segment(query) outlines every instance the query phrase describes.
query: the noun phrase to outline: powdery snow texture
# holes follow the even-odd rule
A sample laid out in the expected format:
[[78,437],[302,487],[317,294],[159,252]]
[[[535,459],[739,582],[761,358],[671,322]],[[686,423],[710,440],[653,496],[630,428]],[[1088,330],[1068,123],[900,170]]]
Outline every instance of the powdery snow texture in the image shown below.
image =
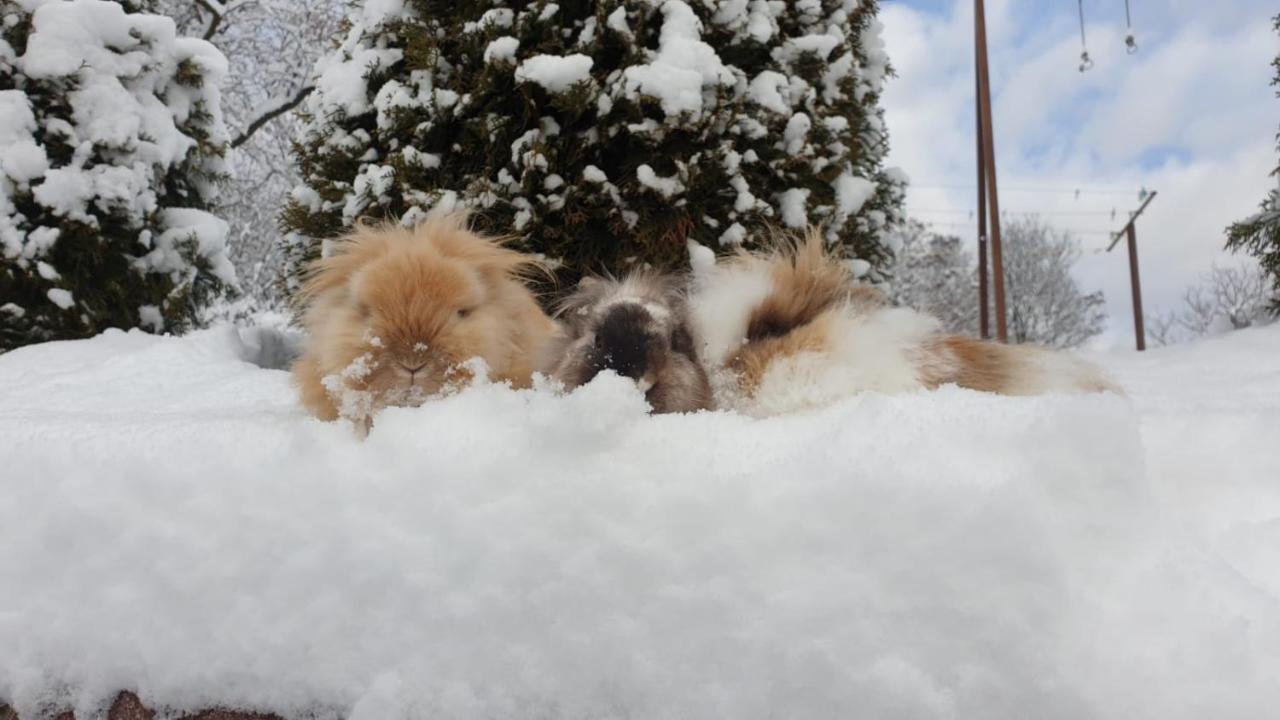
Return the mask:
[[[27,347],[0,359],[0,696],[27,714],[49,700],[93,711],[122,689],[135,689],[148,705],[187,709],[223,705],[325,717],[936,718],[1261,718],[1280,703],[1280,497],[1273,431],[1280,419],[1280,373],[1264,362],[1280,352],[1280,328],[1247,332],[1193,350],[1156,352],[1112,365],[1136,396],[1002,398],[952,388],[892,397],[864,395],[820,411],[758,422],[726,412],[651,417],[634,385],[606,375],[568,396],[485,385],[416,409],[389,409],[362,443],[346,425],[318,423],[301,411],[285,374],[249,364],[262,340],[224,327],[178,339],[112,332],[92,340]],[[1228,368],[1199,395],[1186,393],[1214,365]],[[1248,379],[1227,380],[1229,367],[1252,368]]]

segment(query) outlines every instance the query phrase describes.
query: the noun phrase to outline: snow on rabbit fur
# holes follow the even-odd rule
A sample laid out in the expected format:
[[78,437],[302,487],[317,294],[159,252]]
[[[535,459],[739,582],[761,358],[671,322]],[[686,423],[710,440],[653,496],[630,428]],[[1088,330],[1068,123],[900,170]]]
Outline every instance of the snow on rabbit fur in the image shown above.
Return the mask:
[[376,411],[390,405],[412,405],[483,372],[518,387],[528,387],[538,357],[555,327],[518,276],[538,263],[534,258],[502,247],[497,241],[467,231],[464,213],[433,215],[411,230],[396,226],[360,227],[338,243],[330,255],[314,263],[301,297],[306,307],[303,321],[310,335],[305,351],[292,370],[306,408],[325,421],[343,417],[367,423]]
[[760,417],[826,405],[864,391],[891,393],[936,387],[950,383],[972,389],[1010,395],[1032,395],[1050,392],[1094,392],[1115,389],[1098,369],[1073,355],[1031,346],[1010,346],[943,334],[938,320],[910,309],[887,306],[879,290],[855,283],[850,268],[826,252],[820,232],[811,228],[801,240],[780,239],[771,253],[740,253],[717,265],[702,246],[690,245],[695,290],[690,302],[695,332],[703,344],[702,355],[711,368],[717,405]]

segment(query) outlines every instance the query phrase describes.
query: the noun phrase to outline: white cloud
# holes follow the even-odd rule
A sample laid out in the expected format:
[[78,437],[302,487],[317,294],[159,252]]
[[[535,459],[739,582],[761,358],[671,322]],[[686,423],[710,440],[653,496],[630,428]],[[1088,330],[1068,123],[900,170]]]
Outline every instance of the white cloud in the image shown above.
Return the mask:
[[[1144,298],[1148,312],[1175,305],[1183,289],[1215,263],[1241,262],[1222,252],[1224,226],[1252,212],[1274,180],[1267,175],[1277,162],[1274,139],[1280,109],[1270,86],[1270,62],[1278,50],[1269,17],[1275,10],[1253,0],[1206,3],[1196,0],[1172,0],[1159,6],[1135,6],[1135,12],[1150,12],[1148,26],[1138,25],[1140,52],[1129,57],[1123,50],[1123,16],[1093,7],[1087,32],[1094,69],[1082,74],[1076,70],[1080,48],[1073,7],[1053,9],[1001,1],[987,3],[1001,204],[1006,213],[1040,211],[1053,224],[1079,232],[1087,254],[1078,272],[1083,285],[1105,291],[1115,334],[1131,332],[1127,260],[1123,253],[1093,254],[1107,244],[1106,231],[1121,224],[1126,211],[1136,206],[1139,186],[1161,191],[1139,226]],[[974,182],[972,2],[956,0],[940,13],[912,8],[908,2],[884,5],[885,42],[899,77],[889,84],[883,100],[892,143],[890,162],[905,169],[914,183],[908,195],[908,209],[944,230],[971,238]],[[1032,192],[1032,188],[1079,188],[1120,194]]]

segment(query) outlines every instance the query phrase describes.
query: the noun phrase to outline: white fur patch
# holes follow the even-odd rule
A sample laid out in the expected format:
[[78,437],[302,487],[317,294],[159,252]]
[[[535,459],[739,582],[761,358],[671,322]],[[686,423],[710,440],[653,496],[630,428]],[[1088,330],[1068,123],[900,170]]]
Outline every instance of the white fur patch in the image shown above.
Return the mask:
[[917,350],[926,339],[938,331],[938,322],[931,317],[905,308],[882,308],[869,312],[855,312],[845,306],[826,314],[829,351],[804,353],[777,361],[766,371],[750,400],[737,403],[744,412],[758,416],[766,416],[825,406],[861,392],[897,393],[918,390],[924,388],[917,363]]
[[700,340],[704,360],[713,367],[720,366],[745,340],[751,313],[762,303],[772,290],[773,282],[769,267],[763,263],[735,264],[707,267],[698,279],[696,290],[690,299],[690,316],[695,336]]

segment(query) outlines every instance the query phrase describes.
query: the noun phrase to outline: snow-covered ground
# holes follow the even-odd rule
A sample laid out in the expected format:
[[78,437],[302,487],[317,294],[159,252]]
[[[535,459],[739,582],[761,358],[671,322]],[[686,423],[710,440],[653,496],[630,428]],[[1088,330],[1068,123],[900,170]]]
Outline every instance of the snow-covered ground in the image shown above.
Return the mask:
[[416,409],[387,410],[364,442],[344,426],[311,421],[297,405],[284,372],[256,367],[257,347],[228,326],[175,339],[114,332],[88,341],[35,345],[0,358],[0,698],[29,713],[53,703],[92,711],[122,689],[135,689],[149,705],[188,709],[218,705],[358,718],[1262,718],[1280,708],[1280,325],[1170,349],[1100,356],[1131,396],[1003,398],[954,389],[892,397],[863,396],[822,411],[760,421],[725,413],[649,417],[636,389],[606,376],[568,396],[485,385]]

